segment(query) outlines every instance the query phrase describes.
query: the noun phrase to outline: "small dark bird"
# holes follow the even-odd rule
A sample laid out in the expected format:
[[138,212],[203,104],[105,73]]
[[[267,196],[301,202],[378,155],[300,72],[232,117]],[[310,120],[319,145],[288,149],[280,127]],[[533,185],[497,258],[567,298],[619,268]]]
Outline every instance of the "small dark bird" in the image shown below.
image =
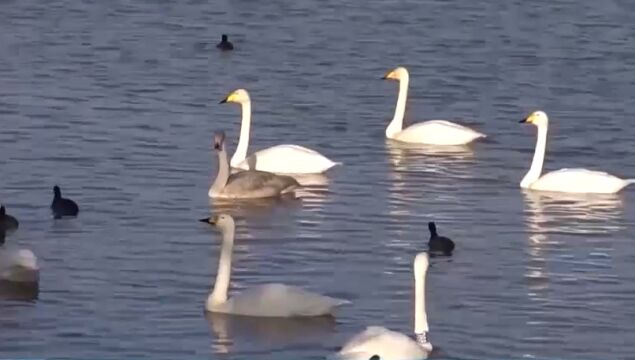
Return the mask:
[[3,246],[5,244],[5,240],[6,234],[4,229],[0,228],[0,246]]
[[54,197],[53,201],[51,205],[51,209],[53,213],[55,219],[59,219],[66,216],[77,216],[79,209],[77,204],[73,200],[67,199],[62,197],[60,188],[57,185],[53,187],[54,193]]
[[451,256],[455,246],[454,242],[450,239],[442,236],[438,236],[436,226],[434,222],[429,222],[428,226],[430,233],[430,238],[428,244],[430,254],[440,255]]
[[6,210],[4,206],[0,206],[0,230],[7,232],[11,232],[17,230],[19,226],[19,224],[18,220],[14,217],[10,215],[6,214]]
[[379,360],[381,359],[379,355],[376,354],[372,356],[367,360]]
[[234,48],[233,44],[229,41],[228,40],[228,36],[225,34],[223,34],[221,40],[221,42],[216,45],[217,48],[222,50],[225,51],[233,50]]

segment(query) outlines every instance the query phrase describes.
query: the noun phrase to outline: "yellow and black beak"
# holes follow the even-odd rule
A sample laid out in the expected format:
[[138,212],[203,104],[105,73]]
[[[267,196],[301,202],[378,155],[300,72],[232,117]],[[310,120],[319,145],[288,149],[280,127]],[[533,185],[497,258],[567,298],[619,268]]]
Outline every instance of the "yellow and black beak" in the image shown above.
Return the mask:
[[224,99],[219,102],[219,104],[223,104],[228,102],[228,100],[229,96],[225,97]]
[[524,118],[523,119],[518,122],[520,123],[527,123],[528,121],[528,117]]
[[533,119],[533,114],[531,114],[529,115],[520,121],[518,122],[521,123],[532,123]]
[[200,219],[198,220],[201,222],[207,223],[213,225],[216,223],[216,217],[210,217],[206,218]]
[[383,77],[380,78],[383,80],[385,80],[392,79],[393,73],[393,71],[391,71],[387,72]]

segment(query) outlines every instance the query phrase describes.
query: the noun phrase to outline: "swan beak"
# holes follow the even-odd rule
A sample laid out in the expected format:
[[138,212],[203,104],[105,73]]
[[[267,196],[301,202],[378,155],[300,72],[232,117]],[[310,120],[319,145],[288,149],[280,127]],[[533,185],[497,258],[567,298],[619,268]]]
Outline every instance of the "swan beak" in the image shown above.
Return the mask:
[[199,219],[199,222],[202,222],[210,224],[215,224],[215,219],[212,217],[207,218]]
[[228,102],[228,97],[225,98],[219,102],[219,104],[223,104]]
[[528,122],[527,118],[525,118],[521,120],[520,119],[519,123],[527,123]]

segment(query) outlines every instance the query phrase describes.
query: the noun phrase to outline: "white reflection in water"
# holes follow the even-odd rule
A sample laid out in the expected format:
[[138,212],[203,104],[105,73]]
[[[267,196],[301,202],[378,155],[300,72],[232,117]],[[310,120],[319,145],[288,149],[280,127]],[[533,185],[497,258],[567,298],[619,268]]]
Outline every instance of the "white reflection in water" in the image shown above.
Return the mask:
[[294,344],[305,343],[321,339],[324,335],[334,331],[336,323],[332,316],[326,316],[303,318],[267,318],[230,315],[205,312],[212,333],[214,337],[212,347],[216,354],[226,354],[231,352],[234,345],[241,341],[246,344],[252,344],[256,342],[266,346],[275,347],[288,346]]
[[618,195],[593,194],[577,194],[523,191],[526,207],[525,215],[528,228],[528,253],[530,257],[525,277],[528,282],[530,292],[529,297],[538,299],[546,297],[544,291],[549,285],[549,274],[547,270],[549,259],[549,250],[559,246],[560,242],[552,239],[549,234],[563,234],[584,235],[607,234],[620,230],[625,226],[620,221],[623,215],[623,201]]

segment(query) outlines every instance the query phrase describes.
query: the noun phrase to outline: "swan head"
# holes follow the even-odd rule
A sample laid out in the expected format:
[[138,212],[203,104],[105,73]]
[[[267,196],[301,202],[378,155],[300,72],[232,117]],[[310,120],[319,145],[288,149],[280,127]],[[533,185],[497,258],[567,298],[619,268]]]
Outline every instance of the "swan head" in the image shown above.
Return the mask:
[[409,74],[406,68],[402,67],[398,67],[386,73],[384,77],[382,79],[400,80],[407,79],[409,78]]
[[237,89],[227,95],[224,99],[220,101],[221,105],[223,103],[239,103],[241,104],[250,102],[250,98],[248,93],[247,90],[243,89]]
[[427,252],[422,252],[418,254],[417,254],[414,261],[414,272],[415,276],[424,276],[429,266],[429,256]]
[[218,151],[222,151],[224,147],[225,138],[225,134],[224,131],[219,131],[214,134],[213,145],[214,149]]
[[211,217],[205,218],[199,220],[200,222],[204,222],[214,226],[222,231],[235,228],[235,224],[234,220],[232,216],[228,214],[218,214]]
[[540,127],[549,125],[548,124],[548,117],[546,113],[542,111],[535,111],[528,115],[527,117],[520,121],[520,123],[527,123],[532,124]]

